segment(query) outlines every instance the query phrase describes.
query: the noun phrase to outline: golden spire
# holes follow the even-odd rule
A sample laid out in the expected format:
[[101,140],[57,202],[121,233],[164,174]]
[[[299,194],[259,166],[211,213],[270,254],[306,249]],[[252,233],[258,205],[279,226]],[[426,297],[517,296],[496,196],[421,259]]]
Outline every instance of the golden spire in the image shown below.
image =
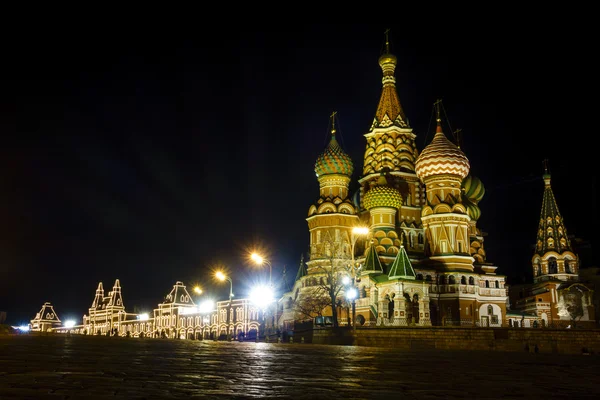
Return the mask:
[[381,54],[378,61],[383,73],[382,82],[383,86],[381,95],[371,130],[375,128],[384,128],[395,125],[401,128],[408,128],[408,122],[405,115],[399,100],[396,88],[395,70],[397,63],[397,59],[395,55],[391,54],[390,49],[390,42],[389,35],[390,29],[385,30],[385,48],[383,54]]

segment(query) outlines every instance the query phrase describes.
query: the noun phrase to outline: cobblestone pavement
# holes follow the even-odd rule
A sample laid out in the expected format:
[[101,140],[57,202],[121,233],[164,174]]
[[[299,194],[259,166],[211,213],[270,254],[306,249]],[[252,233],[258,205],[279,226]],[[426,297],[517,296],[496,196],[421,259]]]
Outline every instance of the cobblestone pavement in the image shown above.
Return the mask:
[[600,356],[458,351],[403,351],[386,348],[279,343],[227,342],[157,339],[142,339],[89,336],[0,336],[0,399],[173,399],[177,398],[232,399],[276,398],[283,399],[479,399],[516,398],[528,399],[569,398],[598,398],[600,394]]

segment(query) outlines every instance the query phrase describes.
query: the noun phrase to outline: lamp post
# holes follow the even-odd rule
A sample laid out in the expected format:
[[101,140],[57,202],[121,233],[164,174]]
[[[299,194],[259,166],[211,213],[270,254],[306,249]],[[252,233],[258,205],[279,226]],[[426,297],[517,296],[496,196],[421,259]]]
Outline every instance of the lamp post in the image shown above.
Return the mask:
[[229,341],[231,338],[231,306],[232,298],[234,295],[232,291],[232,282],[231,278],[227,276],[220,271],[218,271],[215,275],[219,280],[224,281],[226,280],[229,281],[230,285],[229,300],[229,304],[227,320],[228,325],[227,332],[227,340]]
[[251,253],[251,258],[256,264],[260,265],[267,264],[269,267],[269,286],[273,287],[272,286],[272,266],[270,262],[266,259],[256,253]]
[[351,250],[352,264],[350,269],[351,275],[351,279],[352,289],[347,292],[347,297],[351,300],[352,304],[352,323],[354,336],[356,333],[356,299],[358,296],[358,290],[355,285],[356,283],[356,279],[359,268],[356,267],[355,260],[355,245],[357,241],[359,236],[363,236],[369,233],[369,229],[365,227],[354,227],[351,232]]
[[257,253],[252,253],[250,257],[257,265],[261,265],[266,264],[269,266],[269,277],[268,292],[270,297],[269,301],[265,302],[263,308],[263,317],[264,333],[266,336],[266,310],[268,306],[272,301],[273,293],[274,291],[272,281],[272,265],[268,260]]

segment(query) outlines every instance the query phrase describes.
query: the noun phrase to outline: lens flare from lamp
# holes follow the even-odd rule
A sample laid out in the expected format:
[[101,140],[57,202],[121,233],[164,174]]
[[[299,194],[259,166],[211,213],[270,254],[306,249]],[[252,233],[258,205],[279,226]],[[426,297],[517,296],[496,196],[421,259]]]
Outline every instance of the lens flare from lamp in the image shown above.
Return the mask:
[[342,279],[342,283],[345,285],[351,284],[350,283],[351,281],[349,277],[348,276],[344,276]]
[[149,315],[148,313],[144,313],[139,315],[138,314],[137,319],[141,321],[145,321],[149,319]]
[[261,285],[253,288],[250,293],[250,298],[251,302],[260,308],[264,308],[265,307],[274,301],[274,295],[272,290],[269,286],[265,285]]
[[356,298],[358,293],[356,288],[352,287],[352,288],[347,289],[346,293],[346,297],[350,300],[352,300]]
[[199,304],[198,311],[203,314],[212,312],[215,308],[215,306],[214,301],[210,300],[207,300]]
[[75,326],[76,322],[73,320],[66,320],[64,324],[64,327],[67,328],[71,328]]

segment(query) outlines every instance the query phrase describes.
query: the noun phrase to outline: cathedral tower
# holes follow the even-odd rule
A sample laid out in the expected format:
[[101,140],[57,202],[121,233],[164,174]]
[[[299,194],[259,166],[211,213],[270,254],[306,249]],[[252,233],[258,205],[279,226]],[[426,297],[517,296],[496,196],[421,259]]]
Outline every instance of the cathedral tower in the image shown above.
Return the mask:
[[422,197],[424,193],[422,185],[415,173],[415,164],[418,154],[415,142],[416,136],[410,126],[399,99],[396,86],[395,70],[397,63],[397,57],[391,53],[388,33],[386,31],[385,48],[378,61],[383,73],[381,94],[372,124],[368,132],[364,136],[366,140],[362,177],[358,181],[360,185],[360,197],[354,201],[361,210],[361,219],[370,224],[374,229],[373,234],[378,253],[388,262],[392,262],[400,246],[404,244],[407,251],[419,259],[423,254],[423,234],[421,220]]
[[470,246],[469,231],[471,219],[465,206],[462,202],[462,181],[468,175],[470,168],[469,161],[462,151],[453,143],[447,139],[442,130],[439,107],[440,101],[436,101],[437,123],[436,133],[432,141],[421,153],[416,162],[416,172],[426,187],[426,199],[427,203],[422,210],[422,219],[425,232],[425,252],[433,264],[438,264],[438,269],[473,271],[473,258],[469,253]]
[[578,280],[578,260],[572,249],[562,217],[558,209],[551,186],[551,177],[546,166],[543,177],[544,183],[544,191],[534,256],[532,258],[532,263],[534,282],[539,282],[547,280],[575,281]]
[[315,260],[324,259],[332,251],[331,246],[335,244],[339,246],[338,250],[350,254],[350,238],[352,229],[359,223],[356,209],[349,196],[349,185],[354,168],[351,158],[341,147],[336,138],[335,120],[337,115],[334,111],[331,116],[331,135],[329,143],[325,149],[316,160],[314,170],[319,181],[320,195],[315,204],[310,206],[307,220],[310,233],[310,249],[308,274]]

